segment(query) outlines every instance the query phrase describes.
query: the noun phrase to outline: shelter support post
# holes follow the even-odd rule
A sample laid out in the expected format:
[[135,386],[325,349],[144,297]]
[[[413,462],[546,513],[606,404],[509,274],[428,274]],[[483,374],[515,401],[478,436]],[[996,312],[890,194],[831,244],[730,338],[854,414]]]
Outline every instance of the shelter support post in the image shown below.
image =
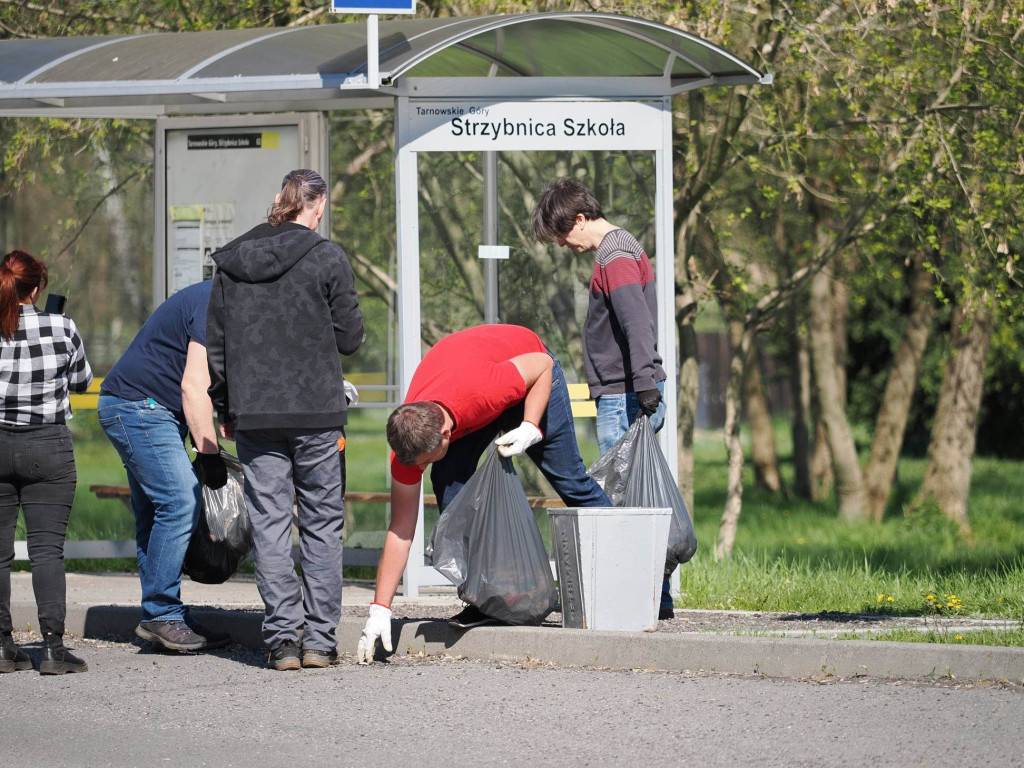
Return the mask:
[[[670,98],[664,98],[661,105],[662,147],[656,154],[656,192],[655,196],[656,216],[656,270],[658,317],[658,344],[666,374],[665,391],[666,409],[665,426],[660,435],[660,444],[674,478],[678,484],[677,407],[678,403],[677,340],[675,321],[675,251],[672,158],[672,106]],[[671,589],[674,597],[680,594],[680,571],[677,567],[671,578]]]
[[[497,187],[498,165],[498,152],[489,151],[483,153],[484,210],[483,215],[483,245],[498,245],[498,196]],[[500,322],[500,303],[498,285],[498,261],[493,258],[484,259],[485,299],[485,323],[492,324]]]

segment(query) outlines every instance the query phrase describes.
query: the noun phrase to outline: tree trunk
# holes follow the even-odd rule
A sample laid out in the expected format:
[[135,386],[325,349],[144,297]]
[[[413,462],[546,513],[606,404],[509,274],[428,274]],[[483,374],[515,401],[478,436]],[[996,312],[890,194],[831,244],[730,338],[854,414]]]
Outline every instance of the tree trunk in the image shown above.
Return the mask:
[[[120,191],[106,198],[104,209],[110,223],[111,241],[111,254],[116,274],[120,277],[123,287],[122,300],[128,305],[128,313],[141,327],[154,307],[163,301],[163,297],[152,296],[152,307],[146,307],[145,300],[146,292],[142,290],[137,254],[132,246],[127,217],[124,210],[124,198]],[[105,190],[115,190],[121,181],[116,177],[109,148],[102,139],[94,142],[95,154],[98,160],[97,173]]]
[[820,502],[827,498],[831,491],[834,480],[834,475],[831,456],[828,445],[827,433],[817,394],[813,394],[812,398],[813,434],[811,464],[811,480],[812,492],[811,497],[813,501]]
[[968,501],[978,416],[983,390],[985,362],[994,326],[993,313],[979,301],[967,301],[966,306],[957,306],[954,312],[951,339],[951,352],[946,367],[928,450],[928,461],[923,482],[916,503],[933,498],[945,515],[957,523],[965,537],[971,538],[968,516]]
[[742,477],[744,460],[740,438],[740,413],[745,360],[747,359],[753,338],[753,329],[748,329],[740,335],[739,343],[732,346],[725,404],[726,408],[724,436],[728,457],[727,497],[722,517],[715,553],[716,559],[728,557],[732,552],[742,505]]
[[818,400],[836,480],[836,492],[840,515],[847,521],[863,520],[866,516],[862,477],[854,442],[844,410],[841,405],[836,370],[832,323],[833,313],[829,271],[825,269],[811,280],[811,304],[810,323],[811,355]]
[[[812,499],[811,474],[811,446],[808,428],[811,416],[809,359],[806,351],[807,339],[797,299],[793,297],[787,304],[783,315],[788,326],[787,342],[788,382],[792,405],[790,423],[793,448],[794,480],[794,490],[799,498]],[[783,208],[776,209],[772,240],[786,281],[792,280],[794,268],[794,250],[789,240]]]
[[677,414],[677,464],[679,488],[692,520],[694,517],[694,450],[693,446],[699,394],[698,347],[694,322],[696,318],[698,299],[694,287],[697,278],[695,266],[691,267],[693,223],[694,216],[690,215],[678,228],[676,239],[675,268],[676,279],[675,292],[675,315],[677,323],[679,340],[679,368]]
[[846,409],[848,402],[848,393],[846,367],[848,352],[848,322],[850,295],[850,290],[843,276],[833,273],[833,278],[830,282],[832,293],[832,331],[834,350],[834,360],[838,394],[840,407]]
[[791,430],[793,446],[794,480],[794,490],[798,497],[812,500],[811,473],[811,450],[808,426],[810,419],[810,386],[809,361],[806,352],[806,335],[800,328],[798,313],[795,304],[791,302],[786,313],[790,327],[788,343],[789,385],[792,399]]
[[782,492],[782,485],[775,444],[771,413],[765,392],[761,375],[757,343],[755,337],[750,344],[745,366],[743,392],[746,416],[751,428],[751,444],[756,486],[774,493]]
[[697,340],[692,320],[679,326],[680,363],[678,409],[677,449],[678,486],[692,519],[694,515],[694,436],[699,387]]
[[874,520],[881,523],[894,480],[913,395],[916,388],[922,358],[930,333],[935,307],[932,294],[933,276],[923,265],[925,255],[919,251],[912,264],[910,312],[890,370],[883,399],[877,417],[871,453],[864,473],[866,498],[869,513]]

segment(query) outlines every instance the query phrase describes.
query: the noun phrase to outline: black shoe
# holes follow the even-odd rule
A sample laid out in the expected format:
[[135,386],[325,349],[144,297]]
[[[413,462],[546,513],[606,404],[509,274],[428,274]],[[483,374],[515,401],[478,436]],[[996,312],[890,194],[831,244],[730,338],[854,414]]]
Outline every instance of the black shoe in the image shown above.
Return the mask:
[[487,625],[493,625],[504,624],[499,620],[482,613],[476,606],[468,605],[460,612],[448,620],[449,626],[461,629],[467,629]]
[[136,628],[135,632],[138,637],[170,650],[181,651],[195,651],[208,647],[206,638],[195,632],[182,619],[172,621],[153,621],[140,623]]
[[341,663],[336,648],[334,648],[328,651],[317,649],[303,649],[302,655],[301,666],[308,668],[323,668]]
[[58,675],[88,671],[88,667],[85,661],[75,656],[64,646],[62,637],[51,633],[44,633],[44,643],[43,654],[39,668],[39,675]]
[[674,619],[674,610],[673,606],[661,606],[659,609],[658,620],[667,620]]
[[275,648],[270,651],[268,658],[268,667],[272,668],[279,671],[298,670],[302,665],[299,647],[294,641],[287,640],[283,642]]
[[24,651],[14,643],[12,633],[3,631],[0,635],[0,673],[29,670],[33,669],[32,661]]
[[230,634],[210,629],[190,617],[186,617],[186,623],[191,630],[205,640],[205,644],[202,650],[212,650],[221,648],[229,645],[232,641]]

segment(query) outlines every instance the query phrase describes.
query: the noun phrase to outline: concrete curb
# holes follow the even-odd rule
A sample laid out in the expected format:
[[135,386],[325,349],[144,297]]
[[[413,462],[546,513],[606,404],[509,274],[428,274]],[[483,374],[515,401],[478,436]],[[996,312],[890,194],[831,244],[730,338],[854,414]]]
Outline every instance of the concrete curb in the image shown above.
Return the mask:
[[[703,671],[791,678],[845,678],[864,676],[887,678],[925,677],[1024,682],[1024,648],[1013,648],[810,638],[779,638],[683,633],[608,632],[547,627],[481,627],[466,631],[450,628],[444,620],[428,621],[396,621],[393,626],[393,641],[396,655],[445,654],[479,660],[552,663],[557,665],[665,671]],[[137,607],[110,605],[88,606],[68,605],[67,632],[85,637],[131,639],[141,614]],[[195,617],[213,629],[229,632],[235,642],[252,649],[262,649],[262,610],[226,609],[198,606],[191,609]],[[358,617],[344,617],[338,626],[339,650],[354,653],[365,620]],[[36,622],[35,605],[12,604],[15,629],[32,628]]]

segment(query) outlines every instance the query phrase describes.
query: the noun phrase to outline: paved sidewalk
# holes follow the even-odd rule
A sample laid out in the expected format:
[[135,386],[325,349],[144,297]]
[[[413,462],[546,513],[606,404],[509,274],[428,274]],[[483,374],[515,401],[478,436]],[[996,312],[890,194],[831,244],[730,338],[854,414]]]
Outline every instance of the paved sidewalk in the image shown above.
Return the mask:
[[[436,616],[452,615],[462,606],[453,589],[435,588],[417,598],[395,597],[395,615],[432,617],[396,621],[393,632],[396,654],[446,654],[478,659],[543,662],[564,665],[684,671],[706,670],[730,674],[759,674],[772,677],[815,678],[868,676],[894,678],[940,677],[1001,680],[1024,684],[1024,648],[1018,648],[824,639],[820,637],[770,637],[728,634],[721,627],[729,622],[720,620],[718,632],[615,632],[564,629],[558,626],[526,627],[482,627],[467,631],[454,630]],[[67,632],[86,637],[130,639],[139,618],[140,587],[136,574],[69,574],[67,578]],[[212,628],[230,632],[235,641],[248,648],[262,648],[260,629],[264,607],[252,577],[239,576],[222,585],[204,585],[184,580],[183,597],[195,615]],[[338,628],[339,650],[353,654],[373,592],[370,582],[346,582],[343,596],[344,614]],[[12,615],[16,630],[36,629],[36,612],[29,573],[12,573]]]

